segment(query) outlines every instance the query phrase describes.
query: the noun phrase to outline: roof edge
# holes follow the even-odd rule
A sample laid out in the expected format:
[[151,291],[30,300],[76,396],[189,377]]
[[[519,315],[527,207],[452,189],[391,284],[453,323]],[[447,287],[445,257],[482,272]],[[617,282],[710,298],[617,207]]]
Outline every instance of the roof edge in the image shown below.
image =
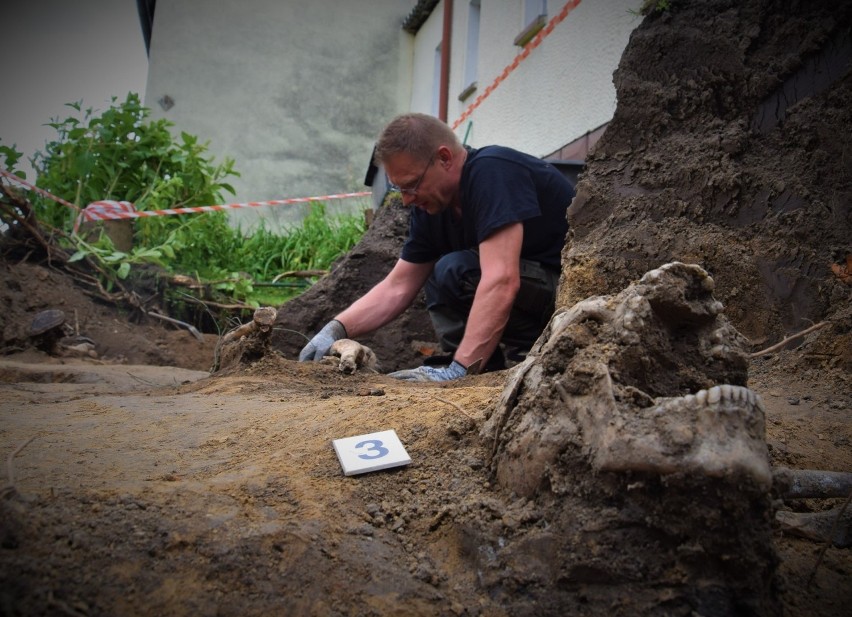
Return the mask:
[[403,30],[415,36],[419,30],[431,14],[440,0],[419,0],[415,6],[403,21],[402,26]]

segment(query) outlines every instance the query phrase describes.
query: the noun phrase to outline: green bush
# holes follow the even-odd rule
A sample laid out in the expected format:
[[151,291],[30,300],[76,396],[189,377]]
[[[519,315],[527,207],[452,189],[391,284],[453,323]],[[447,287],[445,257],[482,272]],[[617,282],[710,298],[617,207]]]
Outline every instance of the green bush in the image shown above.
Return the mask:
[[[173,138],[168,120],[148,120],[150,110],[142,106],[137,95],[131,92],[122,104],[113,99],[111,108],[99,115],[77,103],[68,104],[77,114],[48,123],[59,135],[31,160],[37,174],[35,185],[82,208],[96,200],[131,201],[138,211],[220,204],[225,193],[235,194],[232,186],[225,181],[229,176],[238,176],[230,159],[215,165],[211,156],[206,158],[207,146],[185,132]],[[214,280],[219,291],[250,304],[257,304],[257,296],[269,297],[268,290],[262,294],[254,288],[254,281],[266,281],[285,271],[324,269],[354,245],[364,233],[363,215],[327,218],[324,203],[314,203],[302,226],[293,227],[278,235],[262,226],[250,236],[230,226],[225,212],[134,218],[134,248],[129,254],[116,250],[105,234],[90,242],[72,233],[75,211],[32,192],[29,197],[39,222],[66,232],[76,251],[71,260],[93,257],[121,278],[126,278],[133,264],[153,262],[173,273],[193,276],[202,282]],[[0,158],[11,172],[22,155],[13,148],[0,144]],[[277,293],[281,299],[294,293],[292,289]]]
[[[238,176],[230,159],[216,166],[210,158],[205,158],[206,144],[199,144],[197,138],[184,132],[176,140],[168,130],[173,124],[166,120],[148,121],[150,110],[142,106],[136,93],[129,93],[124,103],[115,103],[99,116],[90,108],[83,111],[81,103],[67,104],[78,114],[48,123],[59,133],[57,139],[48,143],[44,152],[37,152],[33,160],[38,186],[83,208],[91,202],[103,199],[133,202],[138,211],[218,203],[225,192],[234,194],[233,188],[223,180],[229,176]],[[41,197],[33,199],[38,218],[56,227],[71,229],[73,213],[68,208]],[[167,237],[168,231],[182,224],[169,216],[141,220],[136,232],[144,244],[156,243]]]

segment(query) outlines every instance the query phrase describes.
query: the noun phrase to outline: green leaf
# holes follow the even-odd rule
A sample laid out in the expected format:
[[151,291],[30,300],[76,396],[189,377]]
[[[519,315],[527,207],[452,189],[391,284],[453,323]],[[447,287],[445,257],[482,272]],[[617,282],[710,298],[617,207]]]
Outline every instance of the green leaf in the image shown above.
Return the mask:
[[104,262],[109,263],[114,263],[128,259],[128,254],[120,251],[116,251],[112,253],[103,257]]
[[134,257],[138,259],[159,259],[162,255],[161,251],[156,248],[150,248],[146,249],[143,249],[137,252],[134,252]]

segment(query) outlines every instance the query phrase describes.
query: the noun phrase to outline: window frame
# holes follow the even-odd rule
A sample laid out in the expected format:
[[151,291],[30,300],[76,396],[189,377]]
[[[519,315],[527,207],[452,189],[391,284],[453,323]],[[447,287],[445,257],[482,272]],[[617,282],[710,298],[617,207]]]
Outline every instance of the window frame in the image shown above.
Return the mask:
[[458,96],[458,101],[463,101],[469,97],[477,88],[478,82],[478,60],[481,6],[481,0],[470,0],[468,4],[468,15],[466,49],[463,73],[463,82],[464,86],[461,92]]
[[533,38],[547,23],[547,0],[524,0],[523,11],[523,21],[524,25],[522,30],[515,38],[513,42],[515,46],[523,47],[530,42]]

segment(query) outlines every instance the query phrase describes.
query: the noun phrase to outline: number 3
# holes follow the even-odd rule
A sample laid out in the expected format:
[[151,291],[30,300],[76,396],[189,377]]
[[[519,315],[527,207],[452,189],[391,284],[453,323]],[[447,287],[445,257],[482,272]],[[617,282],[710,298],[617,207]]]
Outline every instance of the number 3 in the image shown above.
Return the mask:
[[355,446],[355,449],[359,449],[367,445],[371,445],[373,447],[368,448],[366,452],[375,451],[378,453],[372,455],[366,454],[359,454],[358,457],[362,459],[373,459],[380,458],[388,454],[389,450],[381,445],[384,443],[380,440],[367,440],[359,443]]

